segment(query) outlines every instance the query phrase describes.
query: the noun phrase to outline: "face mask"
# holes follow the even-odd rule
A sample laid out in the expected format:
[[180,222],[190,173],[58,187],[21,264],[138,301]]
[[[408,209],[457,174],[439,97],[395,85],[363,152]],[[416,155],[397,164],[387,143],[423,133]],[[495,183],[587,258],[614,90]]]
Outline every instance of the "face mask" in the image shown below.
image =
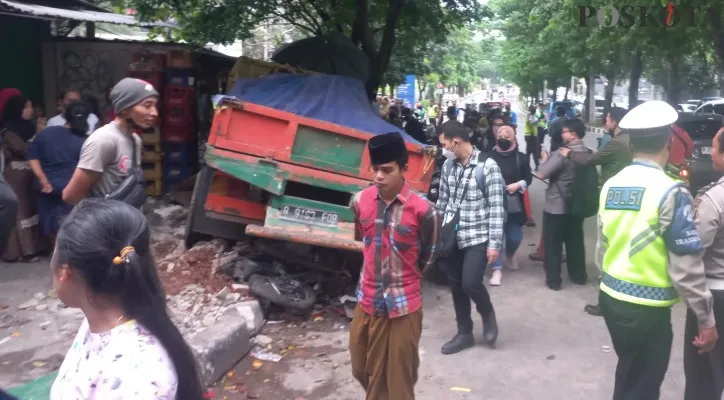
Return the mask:
[[450,150],[443,148],[442,151],[443,156],[447,159],[452,160],[454,160],[456,157],[454,153]]
[[512,146],[512,142],[508,139],[499,139],[497,142],[498,146],[503,150],[507,150]]

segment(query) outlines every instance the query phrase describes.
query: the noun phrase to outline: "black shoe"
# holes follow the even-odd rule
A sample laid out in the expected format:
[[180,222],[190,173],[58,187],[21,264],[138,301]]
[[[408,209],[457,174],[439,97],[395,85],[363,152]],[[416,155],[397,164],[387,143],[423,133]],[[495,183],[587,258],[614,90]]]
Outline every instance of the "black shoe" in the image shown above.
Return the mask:
[[443,345],[441,350],[442,354],[448,355],[457,353],[463,350],[474,346],[475,344],[474,338],[472,333],[465,334],[456,334],[454,338],[448,342]]
[[599,306],[597,305],[598,304],[594,305],[589,304],[584,307],[584,311],[590,315],[599,317],[602,316],[602,313]]
[[559,283],[547,283],[548,288],[554,291],[560,291],[561,289],[561,284]]
[[499,333],[495,313],[493,310],[487,317],[483,317],[483,336],[484,344],[492,348],[495,348],[495,344]]

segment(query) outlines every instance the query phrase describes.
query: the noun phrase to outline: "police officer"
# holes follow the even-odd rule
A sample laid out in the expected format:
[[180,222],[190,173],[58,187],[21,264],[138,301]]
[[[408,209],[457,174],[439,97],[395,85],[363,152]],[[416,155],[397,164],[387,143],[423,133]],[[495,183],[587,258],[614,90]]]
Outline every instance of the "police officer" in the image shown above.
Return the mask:
[[601,193],[598,221],[598,237],[596,261],[603,272],[599,302],[618,359],[613,400],[639,400],[658,399],[660,387],[668,367],[672,343],[671,308],[681,296],[695,315],[698,325],[698,334],[693,342],[702,352],[710,351],[717,341],[712,296],[707,288],[702,257],[702,245],[692,214],[692,197],[681,183],[666,175],[664,169],[670,149],[671,125],[679,118],[675,109],[663,101],[650,101],[635,107],[620,121],[620,127],[629,132],[635,160],[605,183]]

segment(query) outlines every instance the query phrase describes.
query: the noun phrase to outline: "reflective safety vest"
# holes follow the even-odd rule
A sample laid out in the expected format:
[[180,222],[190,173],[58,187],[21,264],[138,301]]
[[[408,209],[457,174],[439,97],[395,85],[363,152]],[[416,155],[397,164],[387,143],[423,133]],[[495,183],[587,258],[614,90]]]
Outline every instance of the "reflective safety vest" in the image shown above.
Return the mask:
[[539,109],[538,109],[535,114],[536,118],[543,118],[538,121],[538,127],[541,128],[546,129],[547,125],[547,121],[543,117],[545,116],[544,112]]
[[635,160],[632,165],[625,168],[606,182],[603,187],[600,196],[599,217],[603,225],[601,241],[605,251],[603,258],[603,277],[599,288],[609,295],[621,301],[650,306],[668,307],[676,303],[679,299],[668,274],[668,250],[659,228],[659,209],[663,199],[673,190],[682,184],[667,175],[660,169]]

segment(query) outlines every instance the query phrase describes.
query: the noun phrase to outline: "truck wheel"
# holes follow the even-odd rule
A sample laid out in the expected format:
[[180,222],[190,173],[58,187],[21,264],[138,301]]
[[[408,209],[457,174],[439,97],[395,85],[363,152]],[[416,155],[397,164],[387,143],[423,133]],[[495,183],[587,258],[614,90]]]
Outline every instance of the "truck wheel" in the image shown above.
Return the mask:
[[211,183],[210,181],[213,175],[213,170],[205,165],[198,174],[192,195],[184,233],[186,248],[188,249],[192,248],[194,244],[209,237],[204,234],[195,231],[195,216],[198,214],[203,216],[204,210],[204,200],[208,194],[209,188]]
[[283,277],[268,277],[256,274],[251,276],[249,283],[250,292],[254,295],[277,305],[290,309],[307,311],[312,309],[316,302],[316,294],[314,289],[298,281]]

